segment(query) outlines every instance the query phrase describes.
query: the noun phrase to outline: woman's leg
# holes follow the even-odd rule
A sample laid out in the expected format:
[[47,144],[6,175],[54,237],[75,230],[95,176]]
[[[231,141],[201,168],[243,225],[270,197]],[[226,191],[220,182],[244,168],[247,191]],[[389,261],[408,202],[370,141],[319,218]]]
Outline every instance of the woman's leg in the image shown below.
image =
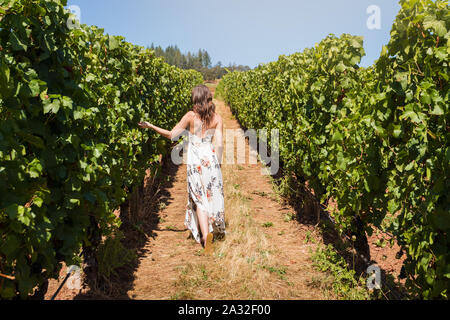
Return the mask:
[[201,208],[197,207],[196,214],[197,212],[197,217],[200,225],[200,229],[202,234],[202,240],[203,244],[205,244],[207,235],[208,235],[209,231],[209,226],[207,213],[199,209]]

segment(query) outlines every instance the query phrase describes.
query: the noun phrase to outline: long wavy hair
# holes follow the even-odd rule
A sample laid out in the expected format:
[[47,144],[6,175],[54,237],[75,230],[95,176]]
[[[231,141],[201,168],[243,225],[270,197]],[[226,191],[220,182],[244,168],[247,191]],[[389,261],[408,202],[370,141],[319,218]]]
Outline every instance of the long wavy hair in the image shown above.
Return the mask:
[[213,98],[212,94],[207,86],[203,85],[199,85],[192,90],[192,95],[191,99],[193,106],[193,111],[198,114],[203,123],[208,127],[214,116],[216,108],[213,102]]

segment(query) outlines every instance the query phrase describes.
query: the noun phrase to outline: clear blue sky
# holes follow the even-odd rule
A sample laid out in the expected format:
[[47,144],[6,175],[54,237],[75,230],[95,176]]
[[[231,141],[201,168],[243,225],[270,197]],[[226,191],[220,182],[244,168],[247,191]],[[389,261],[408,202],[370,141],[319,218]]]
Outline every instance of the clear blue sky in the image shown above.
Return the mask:
[[[254,67],[261,63],[277,60],[279,55],[294,53],[313,46],[331,33],[339,36],[344,33],[364,36],[364,45],[367,56],[362,60],[361,66],[371,65],[379,56],[382,46],[388,43],[392,24],[400,8],[397,0],[221,0],[95,0],[68,0],[68,5],[78,5],[81,10],[81,20],[82,24],[95,25],[104,29],[108,34],[125,36],[128,42],[148,47],[152,42],[163,47],[175,44],[184,52],[205,49],[210,53],[214,64],[220,60],[223,64],[233,63],[247,65]],[[381,30],[369,30],[365,24],[370,15],[365,12],[370,5],[377,5],[381,10]]]

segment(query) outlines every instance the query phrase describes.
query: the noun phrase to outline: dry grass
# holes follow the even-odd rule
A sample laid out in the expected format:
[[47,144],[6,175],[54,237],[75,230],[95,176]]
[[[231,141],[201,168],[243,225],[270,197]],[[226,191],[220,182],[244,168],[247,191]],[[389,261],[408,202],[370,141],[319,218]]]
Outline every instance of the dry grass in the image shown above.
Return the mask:
[[[226,166],[223,172],[225,183],[225,205],[227,209],[227,230],[229,230],[225,239],[215,243],[214,262],[206,264],[187,264],[181,271],[180,277],[175,283],[178,292],[172,297],[176,299],[196,298],[206,296],[212,299],[277,299],[281,298],[280,288],[288,284],[283,276],[284,268],[277,263],[278,259],[274,254],[277,250],[262,230],[262,226],[253,219],[248,199],[239,190],[234,187],[239,180],[237,172]],[[224,286],[228,290],[223,290]]]

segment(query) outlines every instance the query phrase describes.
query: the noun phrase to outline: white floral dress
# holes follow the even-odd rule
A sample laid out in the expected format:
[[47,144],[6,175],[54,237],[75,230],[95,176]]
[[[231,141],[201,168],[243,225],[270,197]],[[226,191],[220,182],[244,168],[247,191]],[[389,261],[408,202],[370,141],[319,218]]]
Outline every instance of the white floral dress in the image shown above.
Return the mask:
[[195,240],[200,244],[200,228],[196,212],[197,207],[208,215],[209,227],[209,232],[214,234],[215,237],[225,236],[224,201],[223,180],[220,165],[212,142],[213,134],[209,134],[204,138],[189,133],[189,143],[187,153],[187,175],[188,201],[185,222],[186,227],[190,230]]

